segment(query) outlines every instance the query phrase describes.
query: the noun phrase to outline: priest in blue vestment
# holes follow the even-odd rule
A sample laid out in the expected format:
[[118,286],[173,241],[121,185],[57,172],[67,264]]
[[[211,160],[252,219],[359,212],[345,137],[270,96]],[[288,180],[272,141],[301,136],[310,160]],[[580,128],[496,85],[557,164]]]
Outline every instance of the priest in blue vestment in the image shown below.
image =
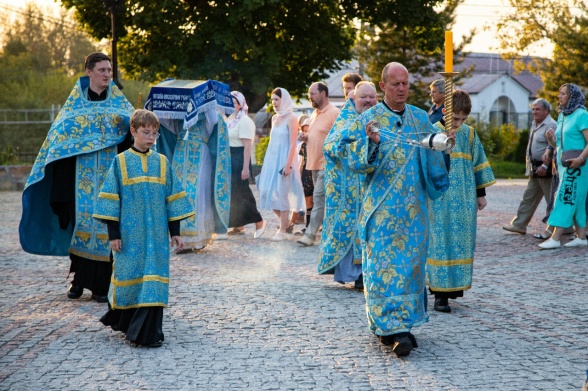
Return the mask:
[[98,52],[86,56],[85,67],[87,76],[80,77],[51,127],[33,166],[22,196],[23,211],[19,229],[20,244],[25,252],[40,255],[69,256],[71,260],[70,272],[75,273],[68,292],[69,299],[78,299],[87,288],[92,292],[92,299],[106,303],[112,268],[106,225],[91,218],[103,180],[115,156],[130,146],[129,118],[133,108],[116,85],[112,81],[112,69],[110,57]]
[[353,98],[348,99],[340,114],[325,141],[324,149],[325,163],[325,216],[320,247],[320,257],[318,269],[319,274],[334,274],[334,280],[341,283],[355,282],[355,289],[363,289],[363,284],[361,272],[361,248],[357,234],[357,215],[361,206],[361,190],[363,175],[350,170],[339,157],[338,146],[344,131],[355,121],[357,116],[378,103],[376,88],[372,82],[360,81],[355,87]]
[[130,149],[116,156],[109,170],[101,190],[93,218],[107,224],[110,243],[114,256],[113,271],[108,295],[109,311],[100,320],[115,330],[125,332],[128,340],[136,344],[159,348],[165,339],[162,329],[163,308],[168,305],[170,244],[168,232],[177,251],[183,250],[183,242],[180,236],[180,221],[194,215],[194,211],[187,195],[165,156],[150,149],[158,137],[159,121],[155,114],[147,110],[135,110],[131,118],[131,132],[134,138],[134,144]]
[[346,130],[339,143],[339,154],[351,170],[366,175],[362,192],[362,206],[358,218],[359,236],[362,248],[364,288],[369,329],[386,345],[391,345],[396,356],[407,356],[416,345],[416,339],[411,332],[412,328],[427,322],[425,287],[425,262],[428,240],[428,222],[427,199],[439,197],[449,186],[447,168],[443,153],[413,145],[435,131],[430,123],[426,112],[406,103],[409,91],[409,75],[405,67],[398,63],[389,63],[383,69],[380,87],[385,95],[384,101],[358,116],[357,120]]

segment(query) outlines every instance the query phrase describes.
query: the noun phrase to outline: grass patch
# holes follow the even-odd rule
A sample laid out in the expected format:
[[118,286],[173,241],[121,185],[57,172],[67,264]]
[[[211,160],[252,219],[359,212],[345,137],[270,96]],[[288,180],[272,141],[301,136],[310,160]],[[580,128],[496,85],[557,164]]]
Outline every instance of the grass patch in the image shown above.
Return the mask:
[[491,164],[495,177],[501,179],[523,179],[528,177],[525,174],[525,165],[524,163],[504,161],[495,161],[491,163]]

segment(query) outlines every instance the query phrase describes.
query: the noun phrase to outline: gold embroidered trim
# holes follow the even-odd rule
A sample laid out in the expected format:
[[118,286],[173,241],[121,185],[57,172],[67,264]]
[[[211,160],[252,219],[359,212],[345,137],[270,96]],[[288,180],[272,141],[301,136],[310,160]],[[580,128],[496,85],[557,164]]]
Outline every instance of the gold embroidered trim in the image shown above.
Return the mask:
[[194,213],[193,211],[186,214],[180,216],[172,217],[174,218],[169,218],[168,221],[175,221],[184,219],[189,217],[195,215],[195,211]]
[[129,309],[133,308],[152,307],[161,307],[168,308],[167,304],[161,303],[142,303],[144,304],[140,304],[125,306],[121,306],[113,304],[111,307],[114,309]]
[[103,215],[93,214],[94,219],[95,218],[107,220],[116,221],[120,221],[119,218],[114,217],[110,216],[107,216]]
[[473,264],[473,258],[466,259],[448,260],[435,260],[427,258],[426,262],[428,265],[435,266],[449,266],[464,265]]
[[482,170],[490,166],[489,162],[485,162],[479,165],[474,167],[474,172],[477,172]]
[[[122,178],[122,182],[124,186],[146,182],[151,183],[166,184],[166,179],[165,175],[166,171],[166,161],[164,156],[160,154],[160,177],[140,176],[141,177],[129,178],[128,176],[127,165],[126,160],[124,154],[121,154],[119,159],[121,171]],[[132,154],[138,155],[138,153],[132,150],[130,150]],[[153,152],[151,151],[145,155],[149,155]]]
[[110,262],[110,255],[106,256],[100,256],[79,251],[76,250],[70,247],[69,252],[69,253],[85,258],[96,261]]
[[154,281],[169,284],[169,278],[167,278],[155,275],[147,275],[137,279],[121,281],[114,278],[111,279],[111,285],[121,287],[126,287],[139,284],[146,282],[152,282]]
[[177,200],[187,196],[187,194],[185,191],[181,191],[181,192],[175,194],[168,197],[166,197],[166,201],[169,202]]
[[486,183],[476,187],[476,189],[480,189],[483,188],[488,187],[496,183],[496,180],[493,180],[493,181]]
[[460,158],[468,160],[472,160],[472,156],[469,154],[458,152],[453,152],[450,154],[451,158]]
[[119,195],[118,194],[110,193],[100,192],[98,196],[100,198],[112,200],[119,201],[120,199]]

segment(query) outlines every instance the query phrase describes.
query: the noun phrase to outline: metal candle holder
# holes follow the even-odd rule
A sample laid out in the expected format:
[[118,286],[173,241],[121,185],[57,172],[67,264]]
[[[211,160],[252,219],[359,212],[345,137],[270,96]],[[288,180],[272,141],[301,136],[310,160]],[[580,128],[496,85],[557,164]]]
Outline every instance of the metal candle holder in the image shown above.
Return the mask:
[[444,94],[445,98],[444,103],[445,112],[444,117],[445,127],[446,131],[452,131],[453,113],[453,78],[459,74],[459,72],[439,72],[444,78]]

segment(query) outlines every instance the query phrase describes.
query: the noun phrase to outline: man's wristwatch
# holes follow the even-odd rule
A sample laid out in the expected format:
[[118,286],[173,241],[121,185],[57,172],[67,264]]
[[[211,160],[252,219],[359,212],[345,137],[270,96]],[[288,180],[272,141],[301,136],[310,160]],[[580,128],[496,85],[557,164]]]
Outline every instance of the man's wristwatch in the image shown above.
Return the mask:
[[543,169],[548,169],[549,168],[546,164],[542,164],[541,167],[545,168]]

